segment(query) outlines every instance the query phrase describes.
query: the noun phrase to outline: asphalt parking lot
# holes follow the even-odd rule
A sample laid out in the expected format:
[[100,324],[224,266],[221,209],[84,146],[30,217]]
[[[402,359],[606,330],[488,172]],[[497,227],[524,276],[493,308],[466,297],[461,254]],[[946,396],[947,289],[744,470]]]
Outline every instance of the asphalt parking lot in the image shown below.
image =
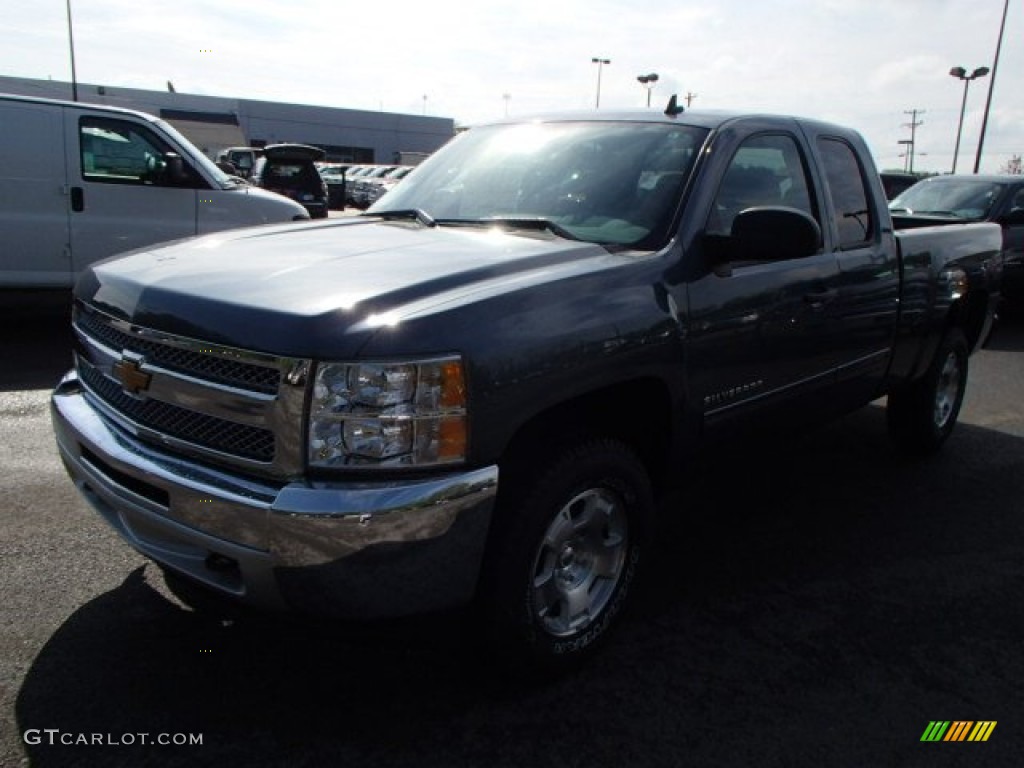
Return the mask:
[[[461,615],[367,627],[250,619],[227,623],[198,617],[173,599],[154,568],[122,544],[75,493],[59,465],[48,424],[47,394],[69,358],[66,319],[60,308],[32,305],[4,313],[0,342],[6,364],[0,372],[4,535],[0,542],[0,704],[3,708],[0,766],[348,765],[376,766],[1011,766],[1024,764],[1024,614],[1018,597],[1024,569],[1024,321],[1011,318],[976,358],[961,424],[942,454],[925,461],[904,459],[888,444],[882,408],[875,404],[819,431],[709,456],[661,504],[668,521],[641,589],[639,605],[593,663],[569,678],[533,685],[498,676],[474,649],[474,622]],[[922,733],[934,720],[998,722],[985,743],[922,743]],[[199,734],[202,744],[151,744],[148,740]]]

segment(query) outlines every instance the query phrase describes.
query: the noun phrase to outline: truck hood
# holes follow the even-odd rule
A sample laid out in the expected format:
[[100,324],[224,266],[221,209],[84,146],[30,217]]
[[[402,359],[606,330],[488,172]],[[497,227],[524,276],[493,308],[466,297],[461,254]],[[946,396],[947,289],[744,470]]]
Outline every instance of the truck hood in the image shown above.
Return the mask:
[[322,224],[305,223],[234,230],[144,249],[98,263],[84,274],[76,288],[76,297],[106,312],[145,327],[205,341],[281,355],[316,358],[325,354],[354,354],[359,345],[380,328],[544,282],[600,270],[622,262],[626,256],[611,254],[601,246],[560,239],[546,232],[513,232],[467,227],[424,227],[414,222],[386,222],[375,219],[346,219]]

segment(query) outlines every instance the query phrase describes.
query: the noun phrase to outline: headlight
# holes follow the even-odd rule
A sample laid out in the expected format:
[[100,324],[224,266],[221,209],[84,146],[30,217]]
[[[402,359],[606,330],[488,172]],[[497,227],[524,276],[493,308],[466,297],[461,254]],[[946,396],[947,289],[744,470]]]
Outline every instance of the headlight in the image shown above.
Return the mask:
[[958,267],[950,267],[943,270],[939,276],[939,284],[945,288],[951,300],[956,300],[961,298],[968,293],[969,285],[969,280],[968,276],[964,270]]
[[357,466],[361,468],[401,465],[425,467],[459,462],[465,460],[467,439],[465,380],[462,361],[458,356],[415,362],[326,363],[319,364],[315,378],[309,425],[308,454],[310,467],[330,467]]

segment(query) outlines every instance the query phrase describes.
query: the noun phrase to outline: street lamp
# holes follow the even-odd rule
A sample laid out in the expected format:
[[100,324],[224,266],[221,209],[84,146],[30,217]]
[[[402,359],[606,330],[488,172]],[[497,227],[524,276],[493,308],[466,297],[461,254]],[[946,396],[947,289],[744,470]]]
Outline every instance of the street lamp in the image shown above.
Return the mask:
[[595,109],[599,108],[601,88],[601,73],[603,65],[606,65],[611,63],[610,59],[594,57],[591,62],[598,64],[597,87],[595,105]]
[[651,92],[654,86],[659,79],[659,76],[655,73],[650,73],[650,74],[638,76],[637,79],[647,90],[647,107],[650,108],[651,98]]
[[1003,38],[1009,4],[1009,0],[1005,0],[1001,23],[994,58],[991,78],[989,82],[988,93],[980,133],[973,172],[978,175],[991,105]]
[[981,67],[977,68],[968,76],[964,67],[954,67],[948,72],[951,76],[955,77],[964,82],[964,86],[962,103],[955,146],[951,173],[955,174],[961,137],[968,91],[970,82],[975,79],[986,76],[990,70],[986,67]]

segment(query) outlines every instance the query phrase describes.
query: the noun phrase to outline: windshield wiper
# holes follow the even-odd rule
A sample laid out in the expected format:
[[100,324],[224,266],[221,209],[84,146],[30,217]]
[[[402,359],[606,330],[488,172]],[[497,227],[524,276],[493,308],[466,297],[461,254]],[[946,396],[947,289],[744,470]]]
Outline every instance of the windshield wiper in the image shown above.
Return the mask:
[[899,207],[895,208],[890,208],[890,212],[894,214],[903,213],[910,215],[950,217],[961,219],[965,217],[951,210],[932,210],[912,209],[904,207]]
[[964,217],[951,210],[915,210],[914,213],[923,215],[936,216],[945,216],[957,218],[962,218]]
[[417,208],[411,208],[409,209],[400,209],[361,214],[361,216],[379,217],[386,220],[405,219],[414,219],[424,226],[429,227],[434,227],[437,223],[431,216],[421,209]]
[[445,225],[496,226],[509,229],[521,229],[542,231],[546,230],[559,237],[568,240],[578,241],[581,239],[564,227],[549,219],[541,217],[487,217],[478,219],[438,219],[437,224]]

